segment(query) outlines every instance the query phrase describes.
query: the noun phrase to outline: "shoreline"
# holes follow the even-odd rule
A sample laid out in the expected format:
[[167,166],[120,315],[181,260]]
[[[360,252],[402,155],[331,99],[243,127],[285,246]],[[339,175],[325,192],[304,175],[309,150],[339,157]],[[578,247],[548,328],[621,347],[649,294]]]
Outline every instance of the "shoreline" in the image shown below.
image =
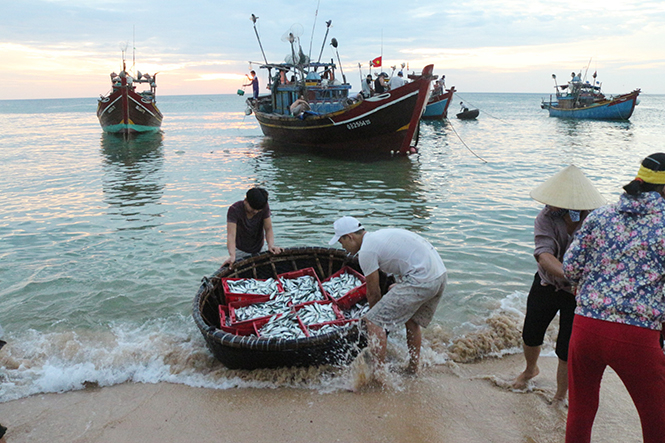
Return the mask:
[[[541,374],[532,381],[528,392],[514,392],[509,387],[511,381],[522,369],[523,357],[519,354],[496,358],[489,358],[473,363],[438,365],[425,368],[417,378],[401,378],[393,389],[366,388],[359,393],[339,391],[327,393],[304,389],[288,388],[265,389],[253,388],[219,390],[166,383],[148,384],[133,383],[54,394],[41,394],[0,404],[1,423],[9,428],[5,438],[8,443],[37,442],[111,442],[178,443],[186,441],[207,442],[345,442],[349,443],[380,442],[564,442],[566,407],[549,404],[555,388],[556,357],[540,357]],[[630,397],[615,373],[608,368],[602,382],[600,406],[593,429],[592,442],[616,442],[618,435],[626,443],[642,441],[639,419]]]

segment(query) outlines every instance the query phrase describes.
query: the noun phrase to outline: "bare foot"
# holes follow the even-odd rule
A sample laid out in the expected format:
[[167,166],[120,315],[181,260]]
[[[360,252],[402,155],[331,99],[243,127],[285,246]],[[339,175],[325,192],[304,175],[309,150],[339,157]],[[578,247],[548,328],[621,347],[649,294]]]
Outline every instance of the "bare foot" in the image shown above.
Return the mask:
[[539,368],[535,366],[534,370],[530,371],[526,370],[519,375],[515,380],[512,385],[513,389],[521,390],[525,390],[527,387],[529,379],[530,380],[539,374]]
[[563,397],[564,398],[560,397],[554,396],[551,402],[551,405],[556,409],[560,410],[564,410],[568,408],[568,403],[567,398]]

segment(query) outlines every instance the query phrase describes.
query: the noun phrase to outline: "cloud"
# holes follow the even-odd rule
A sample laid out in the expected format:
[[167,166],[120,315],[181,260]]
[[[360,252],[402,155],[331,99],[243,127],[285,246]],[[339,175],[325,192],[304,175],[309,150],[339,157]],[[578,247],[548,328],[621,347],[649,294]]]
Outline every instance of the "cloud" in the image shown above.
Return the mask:
[[[519,75],[521,81],[513,86],[526,92],[549,88],[550,74],[585,67],[591,57],[595,65],[630,76],[633,70],[641,70],[640,80],[646,81],[650,89],[665,92],[658,71],[650,76],[643,66],[661,66],[665,48],[665,3],[650,1],[587,1],[560,0],[554,3],[542,0],[475,0],[446,4],[422,0],[405,3],[392,0],[366,4],[349,0],[323,1],[308,4],[282,0],[250,3],[233,0],[191,0],[187,2],[167,0],[132,2],[125,0],[26,0],[4,3],[0,23],[0,54],[3,58],[0,81],[11,86],[0,91],[0,98],[30,97],[37,93],[93,95],[106,87],[108,72],[120,70],[121,48],[126,48],[126,59],[134,59],[142,72],[160,72],[160,93],[234,93],[247,71],[264,61],[249,14],[257,14],[256,29],[269,62],[282,62],[291,49],[280,37],[295,23],[302,25],[301,45],[315,60],[323,48],[323,60],[337,60],[337,52],[328,44],[333,36],[339,41],[338,52],[348,79],[359,87],[358,62],[367,70],[368,61],[382,54],[387,66],[407,62],[413,70],[434,62],[436,71],[454,74],[462,81],[475,79],[469,88],[483,92],[498,73]],[[66,90],[54,83],[51,88],[36,89],[30,83],[44,85],[65,73],[69,79]],[[334,21],[324,45],[325,20]],[[266,83],[265,73],[259,72],[262,84]]]

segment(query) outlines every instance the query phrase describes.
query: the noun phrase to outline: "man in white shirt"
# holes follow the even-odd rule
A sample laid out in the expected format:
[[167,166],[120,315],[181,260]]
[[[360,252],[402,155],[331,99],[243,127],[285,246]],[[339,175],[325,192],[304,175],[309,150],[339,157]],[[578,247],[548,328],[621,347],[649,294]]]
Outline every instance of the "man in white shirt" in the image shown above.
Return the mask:
[[[366,232],[359,221],[352,217],[346,216],[337,220],[334,224],[335,235],[329,243],[331,245],[339,241],[344,249],[351,254],[358,254],[359,263],[367,282],[367,294],[370,310],[364,318],[367,325],[370,347],[379,364],[385,363],[387,340],[386,330],[394,329],[405,325],[410,360],[406,370],[410,373],[418,372],[421,343],[421,327],[427,327],[431,321],[444,291],[447,280],[446,268],[438,253],[431,244],[419,235],[403,229],[383,229],[373,232]],[[379,282],[379,270],[395,277],[396,283],[390,287],[387,293],[382,296]]]
[[404,85],[406,83],[403,77],[403,75],[402,71],[399,71],[396,77],[392,77],[389,83],[390,89],[391,90],[393,90]]

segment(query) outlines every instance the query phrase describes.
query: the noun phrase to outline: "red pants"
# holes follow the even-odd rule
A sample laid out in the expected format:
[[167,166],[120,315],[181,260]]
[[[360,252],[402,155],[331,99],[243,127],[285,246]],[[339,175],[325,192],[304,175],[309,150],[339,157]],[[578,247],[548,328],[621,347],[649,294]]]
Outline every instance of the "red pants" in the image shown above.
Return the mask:
[[600,384],[606,366],[610,366],[618,375],[626,387],[637,409],[641,423],[644,443],[665,443],[665,355],[659,345],[659,331],[633,326],[593,319],[576,315],[574,321],[569,350],[568,368],[569,390],[569,406],[566,431],[566,443],[590,442],[592,426],[598,408]]

